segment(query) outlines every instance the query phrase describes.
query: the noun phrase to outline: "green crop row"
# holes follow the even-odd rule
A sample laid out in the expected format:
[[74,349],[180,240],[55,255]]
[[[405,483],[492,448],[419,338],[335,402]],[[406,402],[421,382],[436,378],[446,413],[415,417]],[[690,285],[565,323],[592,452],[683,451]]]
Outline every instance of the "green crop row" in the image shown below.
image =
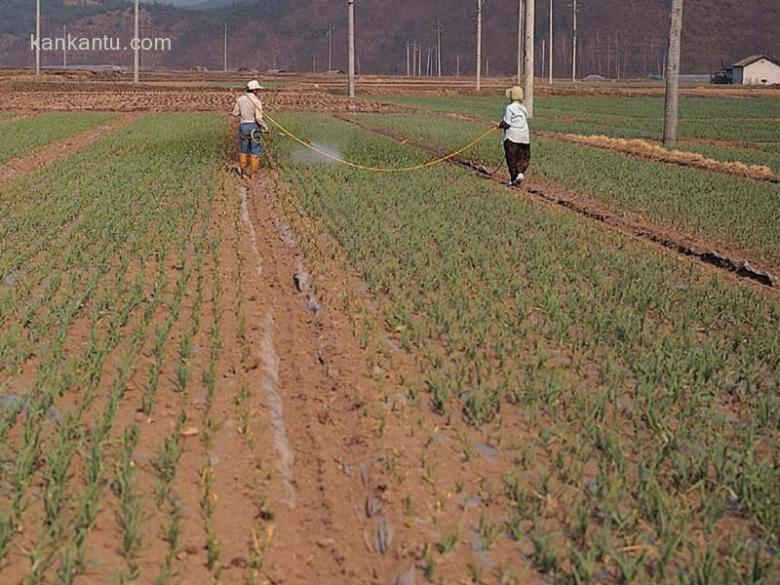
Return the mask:
[[0,141],[0,165],[12,159],[41,149],[51,143],[101,125],[111,119],[113,115],[109,113],[65,113],[53,112],[6,123],[2,128],[2,141]]
[[[5,186],[0,193],[0,206],[10,223],[4,224],[3,271],[7,276],[0,298],[4,328],[0,340],[0,363],[7,374],[3,392],[13,390],[18,400],[0,413],[0,468],[0,504],[10,512],[0,515],[0,555],[7,556],[17,539],[29,562],[26,582],[70,582],[87,567],[89,535],[106,500],[106,484],[111,484],[116,495],[116,520],[126,565],[119,580],[133,579],[137,572],[134,556],[142,538],[140,503],[131,459],[133,446],[138,441],[137,427],[129,426],[123,434],[114,428],[131,379],[146,360],[142,350],[164,345],[190,288],[191,276],[199,277],[209,221],[216,174],[224,152],[224,124],[214,116],[161,115],[144,118],[68,158]],[[152,411],[157,381],[151,391],[147,389],[142,403]],[[45,519],[30,518],[29,510],[44,505]],[[47,245],[28,250],[39,232]],[[114,454],[110,444],[120,437],[125,448]],[[169,279],[171,264],[178,268],[176,279]],[[158,322],[154,343],[146,339]],[[20,536],[17,531],[29,524],[25,532],[30,536]],[[44,489],[34,489],[38,477]]]
[[[658,141],[662,135],[663,99],[646,97],[577,97],[541,96],[535,103],[534,129],[588,135],[603,135],[616,138],[638,138]],[[681,101],[681,121],[679,130],[681,139],[704,139],[741,142],[776,143],[780,132],[780,100],[773,98],[729,99],[684,97]],[[427,97],[391,96],[381,100],[442,112],[449,112],[498,121],[506,104],[504,97],[465,97],[459,96]]]
[[[538,180],[598,199],[619,212],[638,214],[650,221],[674,228],[711,242],[723,242],[730,248],[736,246],[755,259],[778,265],[780,260],[780,188],[776,185],[758,182],[697,169],[662,164],[601,149],[554,140],[538,138],[533,141],[533,158],[530,175],[532,181]],[[358,115],[356,119],[389,128],[401,134],[446,150],[468,143],[484,128],[478,124],[446,119],[432,119],[419,115]],[[502,159],[500,136],[496,134],[495,139],[484,142],[467,155],[494,168]]]
[[[725,162],[765,165],[778,172],[780,165],[776,156],[780,148],[777,138],[780,133],[780,100],[769,98],[759,98],[743,100],[710,98],[682,98],[681,129],[682,139],[714,140],[734,142],[734,146],[719,146],[690,143],[680,146],[680,150],[697,153]],[[662,102],[659,98],[575,97],[545,96],[538,100],[535,120],[532,125],[534,129],[554,132],[587,135],[604,135],[613,138],[659,140],[662,128]],[[399,97],[384,98],[388,101],[444,112],[451,112],[492,120],[497,119],[506,102],[499,97],[481,98],[447,97]],[[750,148],[740,146],[746,142],[751,144]]]
[[[507,537],[526,541],[535,568],[562,582],[612,581],[650,583],[665,581],[725,583],[770,582],[780,576],[775,554],[780,530],[777,453],[780,412],[780,310],[773,300],[649,247],[603,230],[579,217],[536,205],[451,165],[423,172],[380,176],[299,155],[299,146],[278,136],[273,143],[284,175],[306,210],[336,239],[381,303],[386,329],[397,335],[402,346],[420,357],[420,381],[404,382],[412,400],[423,390],[444,423],[459,417],[495,437],[519,428],[523,434],[494,442],[512,453],[515,468],[506,471],[504,494],[493,516],[506,518],[505,526],[484,520],[472,528],[490,543]],[[282,120],[291,130],[361,163],[395,166],[425,160],[429,156],[322,115],[285,115]]]

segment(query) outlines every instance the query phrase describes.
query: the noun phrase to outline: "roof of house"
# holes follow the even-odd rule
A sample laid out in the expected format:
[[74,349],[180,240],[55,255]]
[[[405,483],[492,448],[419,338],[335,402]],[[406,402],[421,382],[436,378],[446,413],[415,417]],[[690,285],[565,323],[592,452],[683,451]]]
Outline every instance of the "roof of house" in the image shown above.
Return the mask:
[[733,67],[746,67],[762,59],[765,59],[775,64],[776,65],[780,66],[780,62],[773,58],[763,55],[753,55],[737,62],[733,64]]

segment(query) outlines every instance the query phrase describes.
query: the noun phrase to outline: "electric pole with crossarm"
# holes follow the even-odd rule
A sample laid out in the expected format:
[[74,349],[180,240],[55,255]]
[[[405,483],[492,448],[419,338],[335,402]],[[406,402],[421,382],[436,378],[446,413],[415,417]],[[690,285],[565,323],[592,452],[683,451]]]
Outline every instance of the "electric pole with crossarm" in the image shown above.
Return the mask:
[[525,104],[530,118],[533,118],[534,90],[534,84],[535,62],[534,57],[535,35],[535,0],[526,0],[525,23],[525,40],[524,53],[525,57],[524,74],[524,84]]
[[477,36],[476,59],[476,90],[481,91],[482,63],[482,26],[483,8],[485,0],[475,0],[477,8]]
[[668,148],[674,146],[677,140],[679,109],[679,84],[681,53],[681,41],[682,33],[684,0],[673,0],[672,5],[669,48],[666,72],[666,87],[665,110],[663,141],[664,146]]
[[518,0],[518,28],[517,51],[517,85],[521,83],[523,71],[523,52],[524,30],[524,0]]
[[140,32],[139,21],[139,0],[135,0],[134,11],[134,48],[133,46],[134,54],[134,83],[139,83],[139,61],[140,41],[139,36]]
[[442,76],[442,65],[441,44],[441,40],[442,34],[444,30],[439,20],[438,19],[434,29],[437,39],[436,58],[436,62],[437,76],[440,77]]
[[354,99],[356,90],[355,67],[355,0],[348,0],[348,26],[349,30],[348,55],[349,92],[349,97]]
[[577,0],[573,0],[571,6],[573,10],[573,22],[572,45],[572,82],[576,81],[577,77],[577,63],[578,41],[578,14],[580,7]]
[[36,72],[36,76],[40,76],[40,67],[41,63],[40,48],[41,22],[41,11],[40,0],[36,0],[36,37],[35,56]]

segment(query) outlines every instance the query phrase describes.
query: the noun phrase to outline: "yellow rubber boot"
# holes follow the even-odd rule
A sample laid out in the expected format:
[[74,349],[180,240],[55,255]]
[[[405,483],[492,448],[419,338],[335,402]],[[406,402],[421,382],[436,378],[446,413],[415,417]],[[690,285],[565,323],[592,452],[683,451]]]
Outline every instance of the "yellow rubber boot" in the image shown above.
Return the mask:
[[252,175],[258,174],[257,173],[260,167],[260,164],[261,160],[259,156],[252,156],[251,159],[251,163]]
[[249,172],[250,167],[249,162],[249,155],[245,153],[239,153],[239,164],[242,176],[246,176]]

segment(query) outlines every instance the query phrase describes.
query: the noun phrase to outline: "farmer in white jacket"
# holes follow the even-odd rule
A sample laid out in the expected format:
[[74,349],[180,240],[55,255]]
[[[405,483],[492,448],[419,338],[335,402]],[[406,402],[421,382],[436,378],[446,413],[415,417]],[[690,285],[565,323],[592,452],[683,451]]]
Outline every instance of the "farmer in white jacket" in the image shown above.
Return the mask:
[[506,108],[502,119],[498,126],[504,130],[504,147],[510,178],[509,187],[519,187],[525,179],[525,173],[530,164],[531,157],[530,134],[527,109],[523,103],[524,97],[523,89],[517,85],[506,91],[506,96],[511,102]]

